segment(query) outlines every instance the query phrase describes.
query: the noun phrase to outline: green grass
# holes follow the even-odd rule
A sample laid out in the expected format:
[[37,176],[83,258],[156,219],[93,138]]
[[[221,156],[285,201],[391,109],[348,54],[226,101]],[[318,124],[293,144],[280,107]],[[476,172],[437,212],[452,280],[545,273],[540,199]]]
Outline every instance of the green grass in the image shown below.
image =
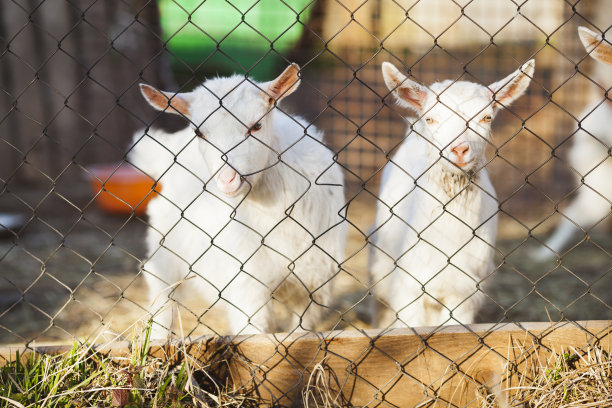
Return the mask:
[[75,343],[69,352],[58,355],[48,355],[30,352],[27,356],[17,354],[15,358],[0,367],[0,407],[109,407],[187,407],[202,406],[207,398],[229,401],[225,406],[231,406],[232,399],[225,396],[213,395],[200,388],[193,378],[194,368],[189,366],[189,361],[184,359],[181,364],[174,366],[168,362],[149,356],[150,332],[149,325],[140,336],[134,336],[130,355],[121,359],[113,358],[95,351],[91,346]]

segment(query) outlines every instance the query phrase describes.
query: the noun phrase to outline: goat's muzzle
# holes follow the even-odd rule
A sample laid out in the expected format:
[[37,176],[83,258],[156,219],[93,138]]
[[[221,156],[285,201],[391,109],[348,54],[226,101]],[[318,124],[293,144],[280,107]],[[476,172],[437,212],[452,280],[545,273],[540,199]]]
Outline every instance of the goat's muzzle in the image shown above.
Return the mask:
[[216,177],[216,182],[218,187],[221,192],[228,196],[233,196],[237,194],[240,190],[244,182],[242,177],[233,168],[226,164],[219,172]]

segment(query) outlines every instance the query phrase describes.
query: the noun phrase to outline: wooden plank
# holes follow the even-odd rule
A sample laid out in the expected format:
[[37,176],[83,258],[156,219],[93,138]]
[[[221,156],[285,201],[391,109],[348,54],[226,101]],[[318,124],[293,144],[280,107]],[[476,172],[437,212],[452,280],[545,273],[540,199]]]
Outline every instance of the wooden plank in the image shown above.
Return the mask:
[[[513,371],[529,378],[530,361],[540,358],[542,362],[551,351],[561,352],[569,347],[581,348],[587,345],[596,345],[607,351],[611,350],[610,346],[612,327],[612,321],[583,321],[558,323],[480,324],[468,326],[447,326],[432,332],[431,328],[357,331],[351,330],[316,333],[277,334],[227,337],[206,337],[185,345],[173,341],[170,345],[154,344],[150,352],[157,357],[181,359],[183,350],[200,361],[229,360],[230,370],[226,378],[231,378],[235,388],[255,389],[260,396],[271,403],[301,405],[301,393],[314,366],[321,362],[332,385],[332,391],[342,392],[345,399],[357,406],[417,406],[437,403],[446,406],[469,406],[475,403],[475,391],[481,384],[498,382],[509,360],[513,364]],[[125,356],[131,345],[125,342],[106,345],[99,349],[115,356]],[[37,351],[55,353],[69,350],[70,346],[37,346]],[[14,355],[16,348],[0,348],[0,355],[8,358]],[[511,386],[518,377],[503,386]]]

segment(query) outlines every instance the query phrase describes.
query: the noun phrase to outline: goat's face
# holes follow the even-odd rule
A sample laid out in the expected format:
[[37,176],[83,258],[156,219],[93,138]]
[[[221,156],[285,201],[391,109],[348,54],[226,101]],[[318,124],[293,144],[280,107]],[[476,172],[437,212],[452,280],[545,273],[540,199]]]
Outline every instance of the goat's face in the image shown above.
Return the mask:
[[442,165],[452,171],[469,171],[480,164],[484,156],[486,146],[490,136],[491,122],[495,113],[490,101],[488,88],[468,82],[457,82],[445,81],[441,83],[433,84],[424,104],[423,113],[418,119],[419,123],[415,128],[434,148],[429,150],[434,154],[439,155]]
[[278,78],[267,83],[256,83],[238,76],[208,80],[200,87],[190,93],[172,95],[147,86],[141,86],[144,95],[154,107],[183,115],[189,119],[195,135],[199,138],[199,147],[214,184],[219,192],[228,197],[241,197],[257,184],[264,171],[275,164],[279,153],[276,132],[273,119],[275,103],[295,90],[299,83],[298,75],[299,67],[293,63]]
[[525,92],[533,74],[535,61],[530,60],[517,71],[505,78],[488,86],[462,81],[444,81],[425,87],[405,77],[391,63],[383,63],[383,76],[388,87],[396,97],[401,105],[412,109],[419,115],[414,129],[431,144],[430,152],[438,157],[445,168],[455,173],[471,172],[478,168],[484,160],[485,150],[490,137],[491,122],[500,107],[508,105]]

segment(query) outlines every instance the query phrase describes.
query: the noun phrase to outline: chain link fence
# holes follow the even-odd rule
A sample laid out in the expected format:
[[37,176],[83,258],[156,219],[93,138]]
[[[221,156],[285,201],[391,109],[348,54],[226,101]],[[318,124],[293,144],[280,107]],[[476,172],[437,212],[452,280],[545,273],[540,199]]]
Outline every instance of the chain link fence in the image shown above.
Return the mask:
[[[24,344],[80,338],[127,336],[134,322],[148,318],[151,312],[167,314],[159,323],[179,336],[310,330],[354,330],[403,325],[402,310],[418,304],[417,315],[445,310],[444,324],[603,320],[612,317],[612,275],[610,265],[612,241],[606,226],[611,197],[605,186],[612,137],[605,123],[612,70],[588,57],[577,33],[579,25],[606,35],[612,16],[606,0],[456,1],[452,0],[186,1],[168,0],[150,1],[10,0],[0,4],[0,158],[0,344]],[[384,202],[381,192],[384,168],[393,166],[413,179],[399,183],[395,194],[418,185],[422,175],[394,160],[409,128],[419,133],[416,122],[430,120],[430,111],[399,106],[392,92],[382,75],[381,63],[390,61],[407,80],[426,86],[449,79],[444,89],[422,87],[462,119],[467,100],[452,106],[444,99],[460,81],[494,85],[534,58],[536,70],[524,95],[499,109],[477,173],[462,172],[480,190],[478,173],[489,173],[496,195],[497,234],[489,239],[478,235],[481,227],[455,217],[472,231],[475,240],[487,241],[494,260],[480,276],[474,277],[461,300],[435,299],[434,278],[466,251],[467,243],[450,251],[437,248],[448,259],[440,271],[423,280],[402,265],[411,244],[394,253],[376,240],[383,223],[375,223],[377,207],[392,212],[398,202]],[[382,274],[387,279],[392,269],[415,279],[403,307],[393,307],[377,290]],[[402,240],[412,233],[419,244],[432,242],[430,225],[415,225],[396,212],[407,231],[393,239]],[[234,157],[243,148],[271,159],[255,171],[242,170]],[[228,183],[240,180],[241,199],[218,193],[220,176]],[[476,314],[466,322],[458,310],[473,297],[480,298]],[[562,245],[547,240],[564,219],[569,236]],[[375,247],[387,255],[390,270],[373,271]],[[266,140],[267,125],[287,130],[282,143]],[[182,97],[204,82],[200,97],[181,107]],[[151,87],[148,106],[140,91],[140,82],[168,92],[160,95]],[[138,159],[138,145],[154,142],[150,156]],[[283,180],[270,182],[265,192],[255,181],[275,174]],[[572,212],[566,211],[585,189],[585,205]],[[297,76],[278,76],[292,63],[300,64]],[[462,191],[437,204],[446,213]],[[376,321],[374,309],[393,316],[388,322]],[[203,81],[235,74],[230,84]],[[265,228],[256,211],[271,217]],[[584,168],[576,168],[575,156],[583,157]],[[444,285],[453,296],[453,276]],[[243,140],[229,142],[240,128]],[[595,141],[584,148],[576,139]],[[494,103],[473,113],[487,113]],[[441,155],[434,163],[451,163]],[[337,176],[343,173],[344,195]]]

